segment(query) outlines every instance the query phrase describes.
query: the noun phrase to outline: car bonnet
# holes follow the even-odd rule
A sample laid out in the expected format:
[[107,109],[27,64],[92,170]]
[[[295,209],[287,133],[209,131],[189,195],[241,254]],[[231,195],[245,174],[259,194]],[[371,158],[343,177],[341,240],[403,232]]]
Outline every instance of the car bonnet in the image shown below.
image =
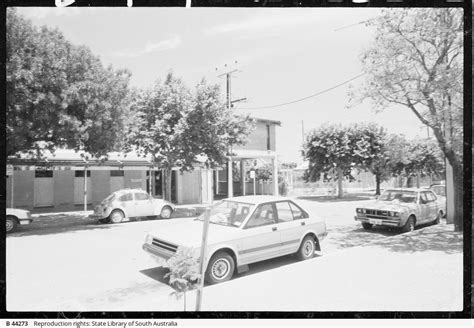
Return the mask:
[[[179,246],[192,247],[200,247],[202,239],[203,222],[195,219],[196,218],[188,218],[184,219],[177,219],[165,220],[158,222],[156,229],[148,233],[155,238],[160,239]],[[239,237],[240,228],[221,225],[210,223],[208,233],[208,245],[233,240]]]

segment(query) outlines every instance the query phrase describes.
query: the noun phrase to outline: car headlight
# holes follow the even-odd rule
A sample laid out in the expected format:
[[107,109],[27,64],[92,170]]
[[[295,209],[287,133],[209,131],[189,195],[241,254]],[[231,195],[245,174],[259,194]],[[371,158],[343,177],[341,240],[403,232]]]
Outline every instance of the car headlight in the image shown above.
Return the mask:
[[393,212],[393,216],[395,217],[399,217],[399,212]]
[[361,213],[361,209],[359,208],[357,208],[356,211],[357,213]]
[[365,214],[366,212],[366,210],[365,209],[361,209],[361,212]]
[[148,244],[152,244],[153,238],[153,236],[148,234],[146,237],[145,243]]

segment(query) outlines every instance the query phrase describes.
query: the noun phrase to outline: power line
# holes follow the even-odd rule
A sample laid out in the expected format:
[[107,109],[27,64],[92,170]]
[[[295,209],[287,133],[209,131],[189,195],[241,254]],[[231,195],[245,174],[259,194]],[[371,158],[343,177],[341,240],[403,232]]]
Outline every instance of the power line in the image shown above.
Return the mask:
[[358,25],[371,21],[379,17],[375,17],[367,20],[366,20],[355,23],[348,25],[346,25],[336,29],[334,29],[334,32],[336,32],[340,30],[344,29]]
[[337,88],[350,82],[366,74],[365,72],[354,77],[339,84],[319,92],[303,98],[288,102],[280,104],[269,106],[265,106],[249,108],[236,108],[239,109],[251,110],[258,109],[265,109],[278,107],[287,105],[295,103],[306,100],[308,99],[322,94]]

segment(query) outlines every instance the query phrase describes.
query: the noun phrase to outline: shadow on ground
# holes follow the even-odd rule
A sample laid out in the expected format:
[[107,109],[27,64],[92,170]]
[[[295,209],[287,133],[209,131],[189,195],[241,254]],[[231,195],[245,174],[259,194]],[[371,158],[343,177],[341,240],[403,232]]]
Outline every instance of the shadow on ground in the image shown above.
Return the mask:
[[422,229],[414,232],[401,235],[399,238],[388,239],[377,243],[377,245],[388,249],[395,252],[407,252],[411,253],[427,251],[439,251],[448,254],[455,254],[463,252],[463,233],[443,230],[426,229]]
[[157,267],[156,267],[143,270],[139,271],[139,272],[152,279],[161,283],[169,285],[169,277],[165,278],[165,275],[170,272],[169,269],[161,266]]
[[101,224],[95,220],[92,220],[82,216],[63,214],[56,215],[40,216],[39,218],[35,218],[32,224],[20,226],[17,232],[8,234],[8,237],[18,237],[34,235],[42,235],[57,234],[67,232],[100,229],[108,229],[112,226],[105,224]]
[[352,226],[332,226],[328,227],[328,235],[322,243],[324,253],[324,244],[330,243],[333,248],[342,249],[359,246],[369,243],[377,241],[400,234],[400,230],[383,228],[373,228],[369,230],[363,229],[360,224],[355,224]]
[[355,194],[349,194],[345,195],[341,198],[332,195],[310,196],[300,196],[295,198],[299,199],[318,202],[343,202],[354,201],[375,200],[374,196],[372,196],[366,193],[362,193],[358,194],[354,193]]
[[[33,218],[33,223],[26,225],[22,225],[18,227],[18,231],[8,234],[9,237],[17,237],[33,235],[45,235],[88,230],[101,229],[109,229],[113,227],[120,226],[115,224],[105,224],[98,222],[98,220],[89,218],[76,212],[70,214],[66,213],[42,215]],[[176,218],[177,219],[195,216],[197,212],[195,209],[177,209],[173,214],[171,218]],[[155,217],[142,217],[140,218],[134,218],[127,222],[120,223],[120,225],[134,222],[150,220],[155,220]]]

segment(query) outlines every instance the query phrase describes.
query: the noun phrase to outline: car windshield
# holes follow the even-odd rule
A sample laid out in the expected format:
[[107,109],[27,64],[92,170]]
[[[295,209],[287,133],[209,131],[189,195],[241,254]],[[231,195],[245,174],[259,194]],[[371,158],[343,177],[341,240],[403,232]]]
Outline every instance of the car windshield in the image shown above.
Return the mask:
[[415,203],[416,201],[416,192],[412,191],[387,190],[380,195],[379,200],[384,201],[396,201],[404,203]]
[[[244,203],[232,201],[227,201],[225,200],[218,203],[211,207],[210,212],[210,223],[229,226],[238,227],[241,225],[247,216],[252,210],[254,206],[253,204]],[[203,221],[205,212],[196,219]]]

